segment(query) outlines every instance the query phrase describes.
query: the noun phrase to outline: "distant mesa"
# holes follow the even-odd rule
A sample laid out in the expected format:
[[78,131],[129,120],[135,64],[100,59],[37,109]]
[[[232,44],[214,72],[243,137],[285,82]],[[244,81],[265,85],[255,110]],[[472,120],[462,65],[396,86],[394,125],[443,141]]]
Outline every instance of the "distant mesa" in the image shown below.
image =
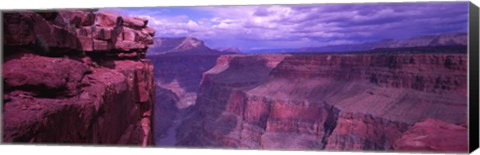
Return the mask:
[[234,51],[239,51],[238,49],[232,48],[225,49],[219,50],[212,49],[208,47],[203,43],[205,42],[194,37],[184,37],[172,38],[156,37],[158,38],[154,38],[154,43],[149,49],[149,55],[155,55],[171,53],[184,54],[217,54],[226,52],[231,53],[237,53]]
[[149,49],[148,55],[155,55],[171,53],[175,53],[182,54],[180,53],[189,54],[228,54],[241,53],[240,49],[235,47],[227,48],[212,49],[205,45],[203,41],[198,39],[194,37],[182,37],[172,38],[158,37],[153,39],[154,43]]

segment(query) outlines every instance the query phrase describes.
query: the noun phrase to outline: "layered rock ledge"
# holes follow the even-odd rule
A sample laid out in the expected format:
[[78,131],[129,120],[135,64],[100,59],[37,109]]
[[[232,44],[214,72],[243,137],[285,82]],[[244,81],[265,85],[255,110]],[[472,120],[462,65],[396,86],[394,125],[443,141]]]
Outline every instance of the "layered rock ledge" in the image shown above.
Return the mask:
[[[436,152],[440,151],[459,152],[467,152],[468,140],[465,124],[467,119],[466,54],[457,53],[395,54],[293,54],[223,55],[218,58],[216,66],[204,73],[195,106],[189,107],[189,113],[177,130],[177,146],[265,149],[322,150],[394,150],[398,151],[407,150]],[[445,134],[450,131],[453,135]]]
[[153,144],[153,107],[155,100],[155,86],[153,76],[153,66],[145,56],[148,46],[153,43],[152,38],[155,31],[147,26],[147,20],[139,18],[124,17],[110,12],[87,10],[58,10],[60,11],[36,12],[28,11],[4,13],[3,23],[4,45],[3,80],[4,86],[3,103],[3,142],[12,143],[53,143],[138,145],[145,146]]

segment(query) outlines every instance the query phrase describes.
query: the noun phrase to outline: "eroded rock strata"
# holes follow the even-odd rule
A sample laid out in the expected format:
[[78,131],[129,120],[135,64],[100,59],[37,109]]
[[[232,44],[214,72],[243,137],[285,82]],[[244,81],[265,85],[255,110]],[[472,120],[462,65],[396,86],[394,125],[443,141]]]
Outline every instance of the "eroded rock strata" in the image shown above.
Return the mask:
[[[177,130],[177,145],[181,146],[234,148],[314,150],[398,150],[441,151],[450,150],[442,146],[450,145],[454,149],[449,151],[467,152],[467,140],[465,127],[460,125],[465,123],[467,118],[466,75],[466,54],[452,53],[431,53],[427,54],[299,54],[223,55],[218,58],[216,66],[204,73],[195,106],[189,107],[185,119]],[[447,141],[449,136],[442,134],[448,132],[459,133],[455,140]],[[421,146],[417,146],[417,137],[421,135]],[[428,137],[421,134],[430,131],[434,131]],[[446,140],[435,143],[436,140]]]
[[140,145],[144,146],[153,144],[153,107],[155,99],[155,86],[153,76],[153,65],[145,56],[148,45],[153,43],[154,30],[146,26],[148,21],[140,18],[123,17],[110,12],[98,12],[86,10],[66,11],[61,10],[48,12],[11,12],[3,14],[4,34],[5,38],[4,43],[3,81],[4,85],[3,103],[3,142],[12,143],[53,143]]

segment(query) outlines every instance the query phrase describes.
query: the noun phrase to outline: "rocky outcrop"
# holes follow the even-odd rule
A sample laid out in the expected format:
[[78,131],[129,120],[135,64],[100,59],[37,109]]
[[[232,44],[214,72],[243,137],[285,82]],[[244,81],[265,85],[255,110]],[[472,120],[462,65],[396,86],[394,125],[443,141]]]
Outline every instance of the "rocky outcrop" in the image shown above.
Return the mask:
[[461,125],[451,124],[443,121],[432,119],[427,119],[416,123],[411,127],[403,134],[401,138],[397,139],[393,146],[396,150],[413,152],[411,151],[448,152],[465,152],[468,148],[468,132],[466,127]]
[[153,107],[155,100],[155,86],[153,76],[153,65],[149,60],[144,59],[148,45],[153,43],[152,38],[155,32],[146,26],[147,20],[136,18],[124,17],[108,12],[94,12],[86,10],[60,10],[48,12],[10,12],[4,14],[4,32],[5,58],[3,64],[3,80],[4,84],[3,105],[3,141],[9,143],[63,143],[92,144],[151,145],[153,141]]
[[[399,139],[408,135],[414,124],[428,118],[444,121],[449,124],[455,124],[466,122],[467,115],[466,78],[466,55],[454,53],[430,54],[295,54],[226,55],[218,57],[216,66],[204,73],[195,106],[188,108],[188,114],[177,130],[177,145],[182,146],[236,148],[313,150],[398,150],[400,145]],[[455,141],[444,141],[455,146],[465,146],[466,144]],[[466,152],[466,149],[454,151]],[[467,138],[459,138],[466,142]],[[426,152],[431,150],[419,149]]]
[[380,117],[375,117],[371,115],[359,113],[343,112],[338,116],[335,129],[326,142],[328,142],[325,149],[330,150],[393,150],[392,145],[402,134],[407,128],[407,124],[399,122],[391,121],[385,119]]

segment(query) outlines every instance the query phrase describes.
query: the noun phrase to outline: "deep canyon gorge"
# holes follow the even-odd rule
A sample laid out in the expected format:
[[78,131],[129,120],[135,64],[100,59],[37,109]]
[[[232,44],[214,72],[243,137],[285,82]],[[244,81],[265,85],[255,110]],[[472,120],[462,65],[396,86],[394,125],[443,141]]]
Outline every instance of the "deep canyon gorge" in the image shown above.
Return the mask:
[[209,48],[203,41],[193,37],[169,38],[154,38],[155,30],[147,26],[148,20],[142,18],[121,16],[107,11],[85,10],[39,12],[12,12],[3,14],[5,39],[4,44],[3,79],[4,86],[3,103],[3,141],[9,143],[96,144],[171,147],[262,149],[273,150],[316,150],[429,151],[468,152],[467,95],[467,73],[466,34],[444,35],[400,42],[390,41],[388,46],[363,51],[328,53],[315,52],[250,54],[241,52],[234,48],[223,50]]
[[290,150],[384,150],[409,151],[467,151],[467,125],[466,70],[467,60],[465,51],[436,52],[434,47],[423,53],[390,52],[330,53],[259,54],[224,53],[206,47],[202,41],[189,37],[183,38],[161,39],[157,49],[162,53],[146,56],[154,62],[157,87],[156,126],[156,145],[172,147],[271,149]]

